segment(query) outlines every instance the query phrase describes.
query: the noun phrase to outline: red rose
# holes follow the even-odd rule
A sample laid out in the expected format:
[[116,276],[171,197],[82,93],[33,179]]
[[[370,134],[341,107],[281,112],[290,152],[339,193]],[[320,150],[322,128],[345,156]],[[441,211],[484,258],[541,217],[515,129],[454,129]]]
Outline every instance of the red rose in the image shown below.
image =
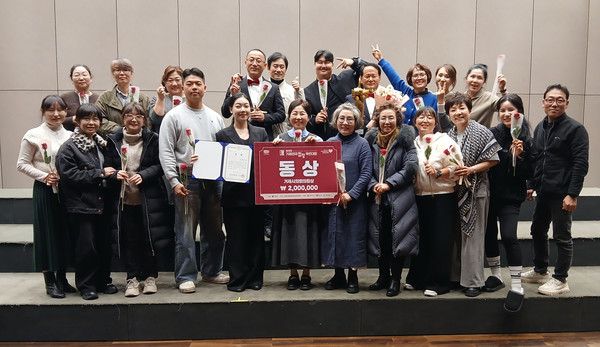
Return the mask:
[[322,85],[324,85],[325,81],[326,80],[319,80],[319,84]]
[[79,95],[81,98],[84,98],[86,94],[84,92],[80,92]]
[[520,118],[520,114],[519,113],[515,113],[514,116],[515,119],[519,119]]
[[189,136],[193,135],[192,134],[191,129],[186,129],[186,134]]
[[124,154],[128,153],[127,152],[127,147],[122,147],[121,149],[121,153]]
[[268,85],[266,83],[263,87],[264,90],[267,90],[268,89]]
[[451,154],[449,150],[450,149],[446,149],[445,151],[444,149],[444,154],[449,156]]
[[181,163],[180,168],[181,171],[185,171],[187,169],[187,165],[186,164],[182,164]]
[[429,143],[427,144],[431,143],[431,139],[432,141],[431,137],[427,136],[425,138],[426,143]]
[[451,144],[449,148],[453,153],[456,152],[456,148],[452,145]]
[[381,155],[386,155],[387,151],[387,149],[381,149],[380,152],[381,150]]
[[390,100],[391,99],[391,95],[387,95],[386,98],[386,100]]
[[131,92],[134,93],[136,92],[136,87],[131,86],[133,87],[131,87]]
[[48,147],[46,143],[42,143],[41,145],[44,150],[46,150]]
[[181,100],[179,99],[174,99],[173,102],[174,105],[176,106],[180,104]]
[[301,131],[300,130],[296,130],[295,132],[295,136],[297,137],[301,137]]

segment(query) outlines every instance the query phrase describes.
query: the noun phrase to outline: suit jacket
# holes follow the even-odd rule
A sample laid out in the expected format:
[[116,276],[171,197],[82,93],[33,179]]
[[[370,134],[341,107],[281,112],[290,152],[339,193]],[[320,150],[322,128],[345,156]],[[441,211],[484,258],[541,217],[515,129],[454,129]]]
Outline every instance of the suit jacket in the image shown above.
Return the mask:
[[[68,130],[74,131],[75,125],[73,122],[73,118],[75,115],[77,109],[80,105],[79,99],[79,95],[74,91],[70,91],[59,95],[64,99],[67,104],[67,115],[63,123],[63,127]],[[89,96],[89,103],[95,104],[99,96],[98,94],[93,94]]]
[[[260,109],[266,112],[264,122],[250,121],[252,125],[264,128],[266,131],[270,140],[274,138],[272,129],[272,125],[285,121],[286,117],[283,101],[277,85],[263,79],[261,79],[261,83],[265,82],[270,84],[272,87],[261,104],[260,105]],[[232,117],[229,108],[230,95],[229,86],[221,109],[221,113],[224,118]],[[247,75],[238,83],[241,92],[245,94],[249,97],[248,85],[247,80]],[[250,105],[253,106],[252,100],[250,100]]]
[[[244,183],[224,182],[221,201],[222,207],[231,207],[254,206],[255,204],[254,163],[252,159],[252,164],[249,183]],[[249,125],[249,137],[247,140],[243,140],[239,137],[232,124],[228,127],[221,130],[216,134],[216,141],[253,146],[255,142],[268,142],[269,139],[265,129],[251,125]]]
[[[365,135],[367,131],[367,125],[370,121],[372,116],[369,111],[365,103],[364,107],[364,111],[363,116],[364,114],[363,121],[363,132],[361,133],[359,132],[361,136]],[[352,104],[356,106],[355,102],[352,96],[352,94],[348,94],[346,97],[345,102],[351,103]]]

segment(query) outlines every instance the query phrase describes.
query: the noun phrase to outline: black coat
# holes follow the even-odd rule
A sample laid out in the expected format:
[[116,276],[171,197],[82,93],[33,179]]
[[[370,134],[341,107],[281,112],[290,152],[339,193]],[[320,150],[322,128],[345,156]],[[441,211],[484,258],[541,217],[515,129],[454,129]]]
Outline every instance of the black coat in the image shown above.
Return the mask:
[[[172,256],[174,244],[174,216],[172,207],[168,203],[166,189],[162,178],[163,174],[158,155],[158,135],[143,127],[142,136],[143,146],[138,174],[144,179],[139,186],[142,203],[142,212],[144,217],[142,221],[143,227],[148,233],[152,243],[153,252],[162,254],[166,257]],[[121,181],[117,180],[116,173],[108,178],[109,191],[106,202],[107,215],[113,231],[114,239],[117,243],[119,256],[121,243],[120,218],[120,193]],[[121,170],[120,150],[123,143],[123,127],[108,135],[105,157],[105,167],[109,166]]]
[[60,148],[56,157],[56,166],[60,177],[59,190],[60,198],[68,213],[95,214],[103,214],[105,205],[103,184],[104,186],[105,175],[96,148],[100,148],[100,152],[104,152],[104,148],[98,146],[85,153],[75,145],[71,137]]

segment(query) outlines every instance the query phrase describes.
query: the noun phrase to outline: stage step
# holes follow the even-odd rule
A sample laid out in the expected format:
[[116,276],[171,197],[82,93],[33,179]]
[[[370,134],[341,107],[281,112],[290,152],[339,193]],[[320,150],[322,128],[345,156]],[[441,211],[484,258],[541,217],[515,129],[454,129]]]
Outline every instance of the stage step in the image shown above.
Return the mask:
[[84,301],[76,294],[70,294],[64,299],[52,299],[45,295],[42,274],[24,273],[1,273],[0,280],[3,284],[0,299],[0,341],[137,341],[152,340],[291,337],[412,335],[431,334],[481,334],[597,331],[600,326],[600,292],[600,267],[572,267],[569,278],[571,292],[557,297],[549,297],[537,293],[538,284],[524,284],[526,298],[520,312],[516,314],[505,313],[502,307],[510,282],[508,271],[502,271],[508,287],[493,293],[483,293],[475,298],[468,298],[459,290],[433,298],[424,297],[421,291],[402,291],[397,297],[387,298],[384,291],[375,292],[367,290],[368,285],[376,280],[378,273],[376,269],[359,270],[360,293],[351,295],[342,290],[324,291],[324,284],[333,274],[333,270],[313,270],[311,274],[316,287],[309,291],[287,291],[285,286],[289,272],[284,270],[265,271],[265,284],[262,290],[237,293],[227,291],[225,286],[198,282],[196,292],[192,294],[180,294],[174,284],[172,273],[161,273],[158,279],[158,293],[131,298],[124,298],[125,273],[115,273],[112,278],[121,291],[114,295],[101,295],[97,301]]

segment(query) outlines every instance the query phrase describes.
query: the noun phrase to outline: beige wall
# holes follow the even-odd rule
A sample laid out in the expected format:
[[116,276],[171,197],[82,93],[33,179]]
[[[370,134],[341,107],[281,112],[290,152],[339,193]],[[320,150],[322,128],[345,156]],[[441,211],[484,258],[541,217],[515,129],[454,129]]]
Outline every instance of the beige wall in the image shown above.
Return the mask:
[[[316,50],[326,48],[343,57],[359,56],[372,60],[370,44],[378,43],[384,54],[402,76],[416,60],[434,68],[443,63],[452,63],[457,67],[460,81],[456,89],[463,90],[466,68],[474,62],[487,63],[493,76],[497,54],[507,54],[504,72],[508,79],[508,91],[518,93],[524,98],[527,116],[535,123],[542,119],[541,96],[547,84],[559,82],[567,85],[572,93],[568,114],[586,125],[591,138],[590,148],[598,148],[600,141],[594,130],[600,130],[600,122],[594,122],[592,113],[600,108],[600,1],[594,0],[418,0],[85,0],[0,0],[2,11],[0,23],[0,103],[3,107],[0,123],[0,188],[23,188],[31,186],[31,180],[16,171],[15,166],[20,140],[25,131],[41,123],[39,105],[44,95],[71,90],[68,69],[75,63],[84,63],[91,67],[94,77],[92,88],[97,93],[113,86],[108,63],[116,57],[127,57],[135,64],[133,82],[153,97],[165,65],[198,66],[206,73],[208,90],[205,102],[214,109],[219,110],[231,74],[242,71],[242,61],[247,50],[257,47],[269,54],[277,49],[287,55],[290,61],[288,80],[300,75],[301,85],[308,85],[314,78],[312,58]],[[590,151],[590,172],[598,172],[600,161],[599,151]],[[600,187],[600,175],[588,174],[585,186]]]

